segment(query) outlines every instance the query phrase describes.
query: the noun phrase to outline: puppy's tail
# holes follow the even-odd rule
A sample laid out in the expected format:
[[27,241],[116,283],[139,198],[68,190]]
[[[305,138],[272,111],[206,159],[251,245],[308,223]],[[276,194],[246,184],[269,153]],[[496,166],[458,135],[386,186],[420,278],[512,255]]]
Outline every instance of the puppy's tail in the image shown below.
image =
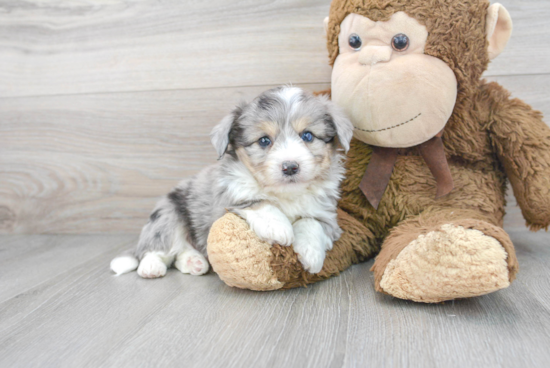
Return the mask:
[[127,253],[116,257],[111,261],[110,266],[111,270],[118,276],[135,270],[138,268],[139,262],[137,258],[133,254]]

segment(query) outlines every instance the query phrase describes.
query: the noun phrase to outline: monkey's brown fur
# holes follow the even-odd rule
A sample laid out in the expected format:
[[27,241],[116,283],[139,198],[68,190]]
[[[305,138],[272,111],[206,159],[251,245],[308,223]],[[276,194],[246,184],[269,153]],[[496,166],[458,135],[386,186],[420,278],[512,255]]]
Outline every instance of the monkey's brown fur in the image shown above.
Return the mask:
[[488,2],[480,0],[427,1],[423,0],[333,0],[331,7],[327,38],[331,65],[338,55],[338,36],[341,22],[350,13],[357,13],[376,21],[387,21],[394,12],[403,11],[427,27],[429,33],[425,53],[445,61],[456,75],[458,82],[458,96],[454,111],[444,131],[443,140],[455,187],[451,194],[437,200],[433,199],[436,189],[435,180],[415,148],[401,150],[389,184],[376,212],[358,187],[371,155],[371,147],[357,140],[353,141],[347,158],[347,175],[342,185],[342,198],[339,205],[339,222],[345,233],[328,254],[322,272],[314,276],[304,271],[291,248],[276,246],[272,248],[271,269],[284,288],[297,287],[334,276],[354,263],[366,260],[374,256],[381,250],[373,267],[377,291],[381,291],[380,282],[387,265],[412,241],[421,235],[440,228],[444,224],[451,224],[477,230],[497,240],[506,251],[510,282],[515,278],[518,268],[513,246],[507,234],[501,229],[504,214],[506,183],[508,178],[530,230],[547,229],[550,222],[550,130],[542,120],[542,115],[520,100],[510,98],[510,94],[496,83],[486,83],[481,77],[489,62],[485,32]]

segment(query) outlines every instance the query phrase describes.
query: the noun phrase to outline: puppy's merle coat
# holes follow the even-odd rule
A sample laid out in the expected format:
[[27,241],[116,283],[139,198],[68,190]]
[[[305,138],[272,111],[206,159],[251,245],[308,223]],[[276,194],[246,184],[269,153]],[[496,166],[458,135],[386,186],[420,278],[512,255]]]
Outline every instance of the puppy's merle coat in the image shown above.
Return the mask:
[[288,246],[292,244],[304,267],[311,273],[318,273],[323,265],[325,253],[340,236],[341,232],[336,220],[336,207],[339,196],[339,184],[344,174],[342,149],[348,150],[353,131],[352,123],[325,97],[316,97],[295,87],[282,87],[267,91],[250,103],[239,106],[213,129],[211,137],[220,159],[217,164],[208,167],[189,180],[182,181],[178,186],[158,203],[142,231],[134,254],[115,258],[111,263],[112,270],[119,275],[136,269],[141,277],[152,278],[165,275],[167,267],[173,265],[182,272],[197,275],[205,274],[210,268],[206,258],[207,237],[212,224],[229,210],[244,218],[259,237],[267,242]]

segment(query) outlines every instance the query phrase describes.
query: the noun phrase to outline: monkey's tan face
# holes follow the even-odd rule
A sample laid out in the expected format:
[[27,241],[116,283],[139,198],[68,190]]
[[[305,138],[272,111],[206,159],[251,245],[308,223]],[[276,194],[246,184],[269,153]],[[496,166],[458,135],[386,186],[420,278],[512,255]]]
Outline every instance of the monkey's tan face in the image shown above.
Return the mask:
[[332,99],[348,113],[354,125],[354,136],[361,141],[376,146],[401,148],[414,146],[430,139],[443,129],[453,110],[457,95],[457,82],[454,73],[443,61],[424,53],[428,32],[418,21],[399,11],[388,22],[376,22],[357,14],[349,14],[341,24],[339,39],[339,55],[335,61],[332,76]]

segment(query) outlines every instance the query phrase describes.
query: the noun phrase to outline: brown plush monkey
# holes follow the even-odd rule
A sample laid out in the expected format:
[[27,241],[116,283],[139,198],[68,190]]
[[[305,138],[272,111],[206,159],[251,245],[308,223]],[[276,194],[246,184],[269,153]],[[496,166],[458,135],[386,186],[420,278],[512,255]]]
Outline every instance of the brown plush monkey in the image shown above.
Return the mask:
[[355,137],[347,161],[347,176],[342,185],[342,197],[339,207],[339,223],[345,233],[328,254],[322,272],[314,275],[304,271],[291,248],[268,245],[259,241],[242,220],[231,213],[219,220],[211,230],[208,252],[214,270],[229,285],[258,290],[268,290],[296,287],[331,277],[355,263],[366,260],[379,253],[373,267],[376,290],[404,299],[431,302],[482,295],[508,286],[519,270],[514,248],[502,225],[504,213],[506,183],[508,178],[528,226],[533,230],[547,228],[550,223],[550,130],[542,120],[542,115],[520,100],[510,98],[510,94],[496,83],[486,83],[481,77],[489,62],[503,50],[511,34],[511,18],[503,6],[480,0],[333,0],[326,24],[330,62],[333,67],[332,98],[346,110],[355,125]]

